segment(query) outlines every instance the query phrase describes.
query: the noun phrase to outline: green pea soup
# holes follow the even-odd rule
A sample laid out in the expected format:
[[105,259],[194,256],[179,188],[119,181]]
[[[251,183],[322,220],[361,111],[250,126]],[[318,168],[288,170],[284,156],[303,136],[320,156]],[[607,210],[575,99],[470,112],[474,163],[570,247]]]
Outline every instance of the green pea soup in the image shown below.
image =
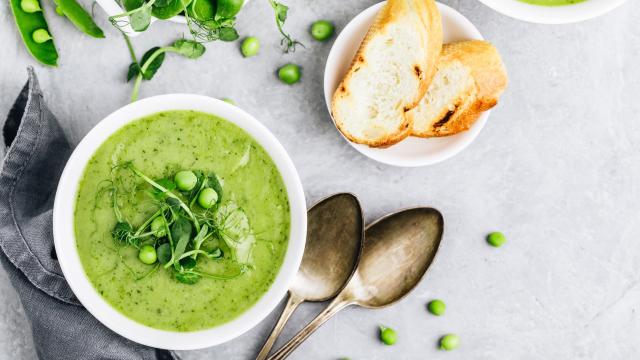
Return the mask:
[[[109,304],[126,316],[149,327],[178,332],[203,330],[231,321],[254,305],[267,291],[274,281],[282,263],[287,249],[290,225],[290,211],[287,193],[279,171],[266,151],[246,132],[232,123],[212,115],[193,111],[166,111],[131,122],[109,137],[98,149],[88,163],[79,185],[74,214],[74,228],[77,248],[84,271],[94,287]],[[117,222],[109,198],[100,192],[116,164],[130,161],[141,171],[155,179],[171,176],[181,170],[192,169],[215,173],[223,184],[224,192],[221,205],[230,204],[243,209],[247,216],[255,240],[252,245],[250,267],[241,275],[229,280],[206,278],[192,285],[178,282],[172,274],[161,266],[147,265],[138,260],[138,249],[120,245],[112,238],[111,232]],[[119,199],[122,213],[135,227],[158,210],[148,198],[149,187],[141,183]],[[230,271],[231,264],[227,261],[197,260],[210,273],[224,273]]]

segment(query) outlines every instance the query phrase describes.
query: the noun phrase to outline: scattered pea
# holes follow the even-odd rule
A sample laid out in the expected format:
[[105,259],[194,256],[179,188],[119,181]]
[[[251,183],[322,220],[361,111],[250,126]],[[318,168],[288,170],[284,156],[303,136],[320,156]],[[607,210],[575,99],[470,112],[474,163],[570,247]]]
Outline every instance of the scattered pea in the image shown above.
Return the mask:
[[246,37],[248,38],[244,39],[241,45],[241,52],[244,57],[251,57],[257,55],[259,51],[260,47],[260,43],[258,38],[254,37]]
[[202,208],[207,209],[211,208],[217,201],[218,199],[218,195],[216,191],[214,189],[210,188],[206,188],[202,190],[198,196],[198,203]]
[[506,241],[506,238],[504,234],[500,232],[491,232],[487,237],[487,241],[491,246],[495,247],[499,247],[503,245]]
[[440,349],[447,351],[455,350],[458,346],[459,348],[460,341],[459,337],[457,335],[453,334],[448,334],[443,336],[440,340]]
[[174,181],[179,189],[183,191],[190,191],[196,186],[197,182],[197,178],[195,174],[191,171],[181,171],[177,173],[174,178]]
[[318,20],[312,24],[310,31],[313,38],[319,41],[324,41],[330,38],[334,33],[334,25],[330,22],[326,20]]
[[396,343],[397,339],[397,334],[393,329],[383,326],[379,327],[380,331],[379,336],[380,336],[380,340],[386,345],[392,345]]
[[156,237],[160,238],[166,236],[165,220],[162,216],[158,216],[152,221],[150,226],[151,230]]
[[38,1],[39,0],[22,0],[20,4],[21,9],[27,13],[34,13],[42,10]]
[[427,306],[430,313],[434,315],[439,316],[443,315],[446,309],[446,305],[443,301],[439,299],[435,299],[435,300],[430,301]]
[[33,41],[39,44],[41,44],[52,39],[51,35],[50,34],[46,29],[42,28],[36,30],[32,33],[32,37]]
[[283,82],[290,85],[295,83],[299,81],[301,75],[299,66],[294,64],[289,63],[281,67],[278,72],[279,79]]
[[145,245],[140,248],[138,256],[139,260],[145,264],[149,265],[154,264],[157,260],[157,254],[155,248],[151,245]]

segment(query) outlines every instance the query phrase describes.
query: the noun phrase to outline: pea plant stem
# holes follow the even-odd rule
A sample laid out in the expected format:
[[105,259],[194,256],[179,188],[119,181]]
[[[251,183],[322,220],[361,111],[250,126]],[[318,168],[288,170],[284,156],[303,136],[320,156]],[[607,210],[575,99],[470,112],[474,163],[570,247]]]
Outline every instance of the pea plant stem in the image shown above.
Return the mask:
[[170,46],[166,47],[160,48],[153,53],[141,67],[141,70],[137,76],[135,81],[134,86],[132,91],[131,102],[135,102],[137,100],[140,86],[143,79],[143,74],[147,71],[149,67],[155,59],[163,53],[168,52],[179,52],[173,47]]

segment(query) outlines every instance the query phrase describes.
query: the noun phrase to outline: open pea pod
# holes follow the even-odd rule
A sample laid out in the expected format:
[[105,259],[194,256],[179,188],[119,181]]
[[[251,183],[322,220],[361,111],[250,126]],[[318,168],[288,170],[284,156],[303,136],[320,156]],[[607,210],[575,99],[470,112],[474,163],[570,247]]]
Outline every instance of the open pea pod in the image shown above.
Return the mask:
[[21,5],[21,0],[10,0],[10,5],[15,21],[24,43],[30,54],[38,61],[46,65],[57,66],[58,54],[52,39],[35,41],[33,34],[38,30],[44,30],[48,33],[48,26],[42,11],[39,6],[38,0],[34,0],[38,5],[36,10],[28,12],[23,9]]
[[91,16],[76,0],[54,0],[54,2],[57,6],[58,10],[73,23],[76,28],[89,35],[96,38],[104,38],[104,32],[96,25]]

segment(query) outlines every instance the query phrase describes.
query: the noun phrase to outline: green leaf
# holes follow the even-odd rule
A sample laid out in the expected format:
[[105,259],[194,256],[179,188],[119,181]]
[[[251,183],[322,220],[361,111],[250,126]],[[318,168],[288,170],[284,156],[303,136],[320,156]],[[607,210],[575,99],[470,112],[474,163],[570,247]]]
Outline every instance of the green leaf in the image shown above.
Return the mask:
[[136,77],[140,72],[140,67],[138,63],[131,63],[128,70],[127,77],[127,82],[128,82]]
[[193,269],[196,265],[196,260],[195,260],[191,257],[187,257],[180,260],[180,264],[182,268],[188,270]]
[[216,203],[216,205],[220,203],[223,197],[223,189],[221,184],[216,174],[214,173],[210,173],[207,180],[209,186],[215,190],[218,195],[218,199]]
[[157,254],[157,258],[160,264],[164,265],[164,264],[168,263],[171,259],[172,254],[171,245],[168,243],[162,243],[156,250]]
[[151,7],[147,6],[142,6],[129,15],[129,23],[133,30],[137,32],[141,32],[145,30],[149,27],[151,20]]
[[111,233],[112,236],[114,240],[124,243],[126,243],[129,236],[131,234],[132,228],[130,224],[126,222],[118,222],[115,226]]
[[159,7],[165,7],[170,5],[176,1],[172,0],[157,0],[154,2],[154,6]]
[[223,41],[229,42],[237,40],[239,37],[239,35],[235,28],[229,27],[223,27],[219,29],[219,39]]
[[196,283],[200,280],[201,276],[199,274],[191,272],[176,272],[175,274],[176,280],[180,282],[185,284],[192,285]]
[[214,249],[216,250],[211,251],[208,255],[209,258],[214,259],[220,259],[223,257],[223,253],[221,249],[219,248]]
[[[126,11],[130,11],[141,7],[144,3],[144,0],[122,0],[122,4]],[[158,0],[156,0],[157,3]]]
[[274,10],[278,21],[284,24],[287,18],[288,11],[289,7],[285,5],[274,1]]
[[[155,74],[161,66],[163,62],[166,54],[162,52],[152,60],[150,64],[148,65],[147,69],[143,74],[143,78],[146,80],[151,80]],[[147,51],[143,56],[140,62],[141,66],[145,66],[145,65],[153,54],[161,48],[155,47]],[[168,190],[173,190],[172,188]]]
[[191,40],[181,39],[176,41],[173,45],[174,50],[178,53],[186,57],[191,59],[195,59],[203,55],[206,49],[201,43]]
[[175,244],[174,257],[174,261],[179,259],[184,252],[191,238],[192,227],[190,221],[183,217],[179,217],[174,223],[171,228],[171,235],[173,240]]

